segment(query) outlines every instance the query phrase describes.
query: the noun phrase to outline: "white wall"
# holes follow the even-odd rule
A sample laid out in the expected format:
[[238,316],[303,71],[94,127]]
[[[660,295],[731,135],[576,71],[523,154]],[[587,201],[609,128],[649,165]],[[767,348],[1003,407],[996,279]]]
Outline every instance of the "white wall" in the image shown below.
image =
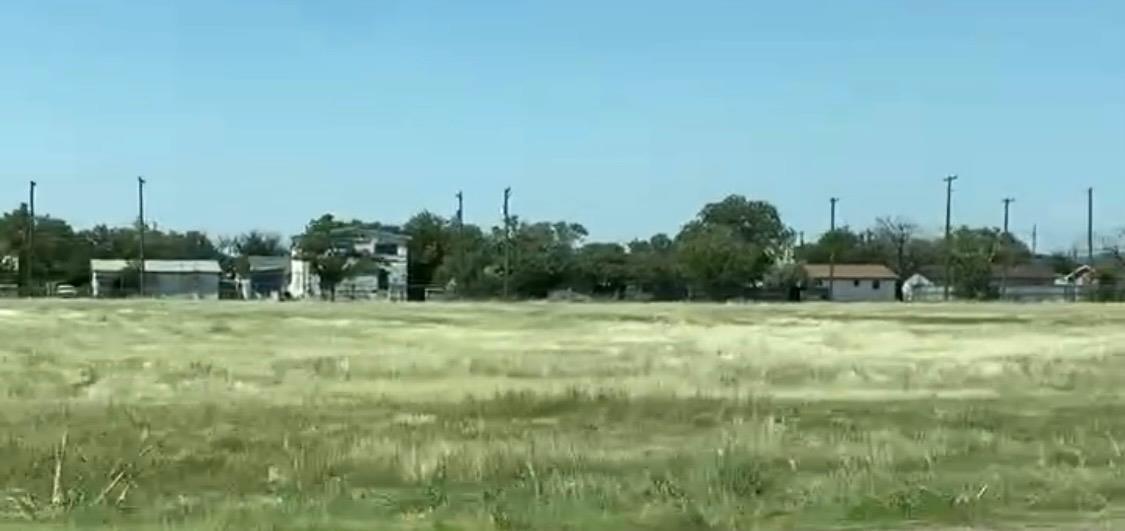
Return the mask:
[[[832,298],[836,301],[895,301],[895,279],[856,279],[835,279],[833,283]],[[828,280],[824,279],[824,285],[828,285]],[[877,282],[878,288],[874,287]]]
[[206,299],[219,299],[220,274],[216,273],[145,273],[146,285],[146,295],[158,297],[192,297]]
[[320,296],[319,279],[317,275],[313,272],[309,263],[305,261],[294,259],[291,263],[289,291],[292,297],[299,299],[308,298],[315,298]]

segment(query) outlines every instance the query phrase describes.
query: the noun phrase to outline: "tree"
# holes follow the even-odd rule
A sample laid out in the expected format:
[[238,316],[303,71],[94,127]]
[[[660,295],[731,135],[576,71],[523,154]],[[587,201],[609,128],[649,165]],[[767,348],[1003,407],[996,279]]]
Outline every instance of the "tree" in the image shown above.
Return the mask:
[[707,224],[696,221],[685,226],[676,239],[677,259],[688,282],[692,295],[700,294],[713,300],[724,300],[740,296],[744,289],[752,285],[755,279],[760,279],[764,275],[763,264],[769,264],[768,260],[763,260],[763,251],[745,240],[737,230],[729,225]]
[[793,301],[800,300],[800,296],[799,289],[809,285],[809,279],[807,271],[801,264],[794,263],[776,265],[767,273],[764,283],[766,287],[787,291],[787,299]]
[[[574,272],[576,249],[587,234],[586,230],[581,224],[566,222],[544,222],[528,223],[515,219],[513,223],[512,248],[512,270],[510,274],[510,287],[515,295],[527,298],[542,298],[548,296],[550,292],[568,286]],[[503,228],[494,227],[492,240],[502,245],[504,241]],[[502,260],[503,252],[498,252],[496,257]]]
[[616,243],[589,243],[582,246],[577,253],[576,260],[574,286],[580,291],[594,295],[607,295],[619,299],[623,297],[629,281],[629,270],[628,255],[624,247]]
[[1071,256],[1064,252],[1055,252],[1047,257],[1047,262],[1055,273],[1059,275],[1068,275],[1080,266],[1081,263],[1071,258]]
[[772,204],[764,201],[754,201],[740,195],[731,195],[718,202],[706,204],[697,215],[698,221],[705,225],[718,225],[730,227],[744,241],[760,248],[768,255],[776,257],[792,242],[793,236],[792,230],[784,226],[777,210]]
[[247,257],[252,256],[285,256],[289,255],[289,250],[285,244],[283,238],[280,234],[255,230],[251,230],[234,238],[231,242],[232,249],[237,256]]
[[908,252],[918,230],[918,226],[914,223],[901,217],[892,218],[882,217],[876,219],[875,237],[884,247],[890,249],[894,262],[888,262],[901,279],[905,279],[909,275],[914,273],[921,264],[917,263]]
[[811,263],[829,263],[834,259],[837,264],[880,263],[884,261],[881,251],[871,232],[856,232],[846,227],[823,233],[816,243],[804,246],[798,259]]
[[450,249],[434,273],[434,281],[449,288],[459,297],[492,297],[499,293],[502,283],[497,266],[500,248],[498,242],[475,225],[464,225],[454,231],[450,238]]
[[[33,285],[39,285],[44,282],[54,282],[81,285],[89,281],[89,247],[64,220],[44,215],[36,216],[35,225],[34,246],[29,249],[27,245],[28,212],[25,204],[18,209],[0,217],[0,257],[10,257],[4,261],[8,267],[7,277],[14,277],[16,271],[29,271]],[[8,281],[24,279],[9,278]]]
[[[1125,266],[1125,238],[1125,229],[1120,229],[1113,237],[1105,238],[1102,245],[1103,252],[1114,259],[1119,266]],[[1069,263],[1071,272],[1077,266],[1078,262],[1074,260]]]
[[279,234],[255,230],[232,237],[220,239],[218,248],[222,254],[219,259],[224,271],[244,276],[248,274],[250,269],[250,256],[264,256],[283,257],[289,255],[289,250],[284,242],[284,238]]
[[959,297],[978,299],[996,297],[997,291],[993,281],[996,266],[1019,263],[1030,256],[1030,252],[1023,243],[995,228],[973,228],[962,226],[951,234],[952,270],[953,275],[951,285]]
[[430,285],[435,281],[437,272],[449,254],[455,229],[446,219],[427,211],[423,211],[412,217],[403,227],[403,231],[410,237],[408,259],[408,274],[412,284],[421,285]]
[[[718,296],[736,283],[729,275],[737,272],[746,276],[736,281],[739,286],[751,285],[761,280],[772,265],[781,259],[791,247],[794,231],[784,226],[775,207],[767,202],[750,200],[740,195],[730,195],[721,201],[705,205],[694,220],[686,225],[677,237],[677,246],[688,245],[678,252],[682,263],[687,266],[686,275],[697,287],[710,286],[704,290],[712,296]],[[710,253],[715,258],[725,260],[720,268],[708,267],[704,257]],[[722,256],[724,251],[718,247],[722,241],[733,246],[732,250],[743,254],[737,256]],[[708,280],[700,276],[709,271],[723,276]]]
[[686,297],[686,286],[677,261],[675,242],[665,234],[661,233],[655,235],[648,240],[635,240],[629,244],[628,260],[629,276],[637,289],[652,296],[654,300],[678,300]]

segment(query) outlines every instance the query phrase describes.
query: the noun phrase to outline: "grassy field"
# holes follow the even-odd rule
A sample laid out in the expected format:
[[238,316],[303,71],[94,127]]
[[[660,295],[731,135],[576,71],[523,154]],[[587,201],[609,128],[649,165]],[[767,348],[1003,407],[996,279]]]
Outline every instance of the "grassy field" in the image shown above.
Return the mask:
[[1029,524],[1079,529],[1125,527],[1125,306],[883,305],[419,305],[53,302],[26,303],[0,302],[0,528],[261,529],[533,529],[1014,528]]

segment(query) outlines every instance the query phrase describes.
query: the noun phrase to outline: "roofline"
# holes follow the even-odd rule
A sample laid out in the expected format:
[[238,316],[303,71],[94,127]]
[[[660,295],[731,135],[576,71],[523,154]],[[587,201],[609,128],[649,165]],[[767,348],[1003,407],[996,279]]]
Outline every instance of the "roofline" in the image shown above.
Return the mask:
[[[891,279],[898,280],[900,276],[883,264],[835,264],[835,271],[831,274],[827,273],[821,274],[811,274],[808,267],[823,268],[831,268],[832,264],[815,263],[811,264],[801,264],[802,269],[809,273],[809,278],[816,279],[843,279],[847,280],[852,279]],[[845,270],[850,267],[877,267],[885,269],[886,273],[877,275],[867,274],[863,275],[849,274]]]

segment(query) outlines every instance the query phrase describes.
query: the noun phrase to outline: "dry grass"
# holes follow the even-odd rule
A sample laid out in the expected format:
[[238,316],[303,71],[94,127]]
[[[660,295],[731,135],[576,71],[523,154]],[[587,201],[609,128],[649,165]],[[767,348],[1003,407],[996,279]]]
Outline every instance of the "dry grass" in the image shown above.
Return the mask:
[[1008,527],[1034,522],[1083,528],[1121,524],[1125,431],[1125,306],[888,305],[713,306],[701,305],[419,305],[76,302],[4,303],[0,310],[0,450],[0,520],[20,530],[34,523],[65,528],[338,529],[403,528],[582,529]]

